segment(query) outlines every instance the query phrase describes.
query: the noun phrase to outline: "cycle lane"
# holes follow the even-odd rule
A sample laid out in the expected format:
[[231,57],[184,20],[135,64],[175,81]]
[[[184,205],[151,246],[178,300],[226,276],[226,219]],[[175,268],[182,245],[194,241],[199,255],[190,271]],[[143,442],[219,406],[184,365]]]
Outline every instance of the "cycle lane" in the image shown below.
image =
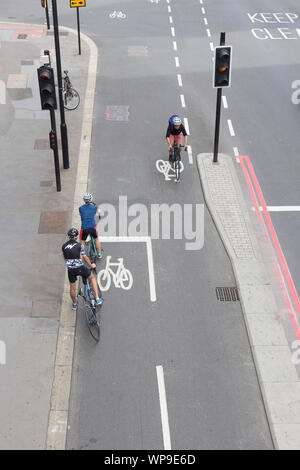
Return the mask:
[[[121,378],[132,362],[140,369],[153,370],[154,378],[156,364],[167,364],[165,371],[167,400],[171,400],[169,418],[174,448],[195,448],[219,446],[271,446],[254,368],[239,305],[224,306],[216,303],[214,290],[216,283],[235,284],[230,264],[207,213],[205,224],[206,232],[204,249],[188,256],[184,250],[182,240],[153,242],[154,264],[157,286],[157,302],[150,307],[158,310],[161,323],[151,331],[148,314],[144,318],[142,331],[155,341],[155,353],[145,362],[138,346],[132,350],[126,364],[114,363],[114,374]],[[150,11],[147,5],[147,27],[151,32],[151,37],[146,35],[140,26],[143,9],[139,3],[139,11],[126,10],[127,18],[132,20],[132,32],[126,23],[110,32],[110,38],[102,39],[102,73],[98,81],[100,100],[96,103],[89,188],[98,202],[106,201],[117,207],[119,194],[128,196],[128,200],[133,204],[143,201],[149,210],[152,203],[202,203],[198,175],[186,168],[180,186],[166,184],[162,175],[155,171],[155,161],[165,155],[164,130],[169,116],[180,104],[176,74],[169,71],[174,65],[169,30],[165,34],[164,29],[168,16],[163,19],[162,10]],[[75,350],[78,360],[73,379],[68,447],[105,448],[106,438],[99,442],[95,432],[103,437],[102,426],[121,448],[141,445],[140,437],[147,422],[152,423],[155,436],[142,442],[143,448],[163,448],[160,422],[149,417],[149,409],[143,410],[141,403],[143,395],[150,396],[156,413],[159,408],[157,386],[153,378],[149,391],[142,383],[135,392],[136,407],[140,410],[135,419],[141,418],[140,436],[136,431],[137,423],[133,425],[135,439],[130,440],[131,427],[122,424],[132,422],[124,406],[117,418],[114,413],[115,398],[107,410],[103,396],[108,396],[113,383],[108,381],[102,388],[100,376],[105,378],[113,353],[107,354],[102,350],[94,355],[95,363],[91,367],[88,352],[89,345],[84,344],[80,353]],[[134,324],[141,321],[140,309],[134,309],[135,302],[143,302],[145,287],[133,301],[110,298],[104,306],[103,312],[106,326],[110,315],[105,316],[105,307],[119,317],[125,304],[134,332]],[[242,409],[246,408],[251,416],[251,425],[238,427],[242,417],[235,413],[230,398],[230,383],[236,383],[236,395]],[[90,366],[99,377],[100,392],[98,396],[83,378],[81,372]],[[135,62],[126,55],[127,47],[143,43],[149,54]],[[78,428],[72,429],[76,414],[83,407],[92,410],[91,402],[94,406],[94,416],[81,416],[81,439],[77,439]],[[122,342],[125,351],[126,345],[118,331],[116,322],[111,341]],[[229,322],[222,338],[220,327],[224,315]],[[225,423],[230,421],[233,435],[224,435]],[[242,358],[245,388],[241,382],[240,353]],[[217,383],[214,399],[210,400],[212,383]],[[106,421],[99,419],[97,403],[101,414],[105,408]],[[105,37],[105,27],[112,27],[111,23],[106,24],[102,17],[102,30]],[[199,304],[207,314],[204,318],[199,314]],[[229,332],[237,321],[237,333]],[[152,97],[145,102],[141,100],[145,94]],[[85,387],[85,395],[79,392],[81,386]],[[198,360],[205,357],[206,367]],[[126,399],[126,388],[123,389],[122,399]],[[113,38],[122,32],[122,40]],[[209,342],[214,333],[218,340]],[[209,383],[207,389],[198,384]],[[238,338],[236,346],[231,335]],[[216,408],[223,418],[216,416]],[[112,440],[108,448],[115,448]],[[147,313],[147,303],[142,308]],[[192,306],[190,298],[196,299]],[[204,272],[198,266],[205,266]],[[164,7],[159,4],[152,7]],[[224,424],[218,427],[220,421]]]

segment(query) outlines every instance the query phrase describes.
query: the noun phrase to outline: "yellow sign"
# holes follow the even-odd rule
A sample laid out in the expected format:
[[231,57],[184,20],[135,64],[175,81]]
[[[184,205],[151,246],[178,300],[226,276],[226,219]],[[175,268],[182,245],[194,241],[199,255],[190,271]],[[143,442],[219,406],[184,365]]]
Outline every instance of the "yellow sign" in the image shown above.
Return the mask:
[[43,8],[47,8],[47,0],[41,0],[41,5]]
[[71,8],[78,7],[85,7],[86,5],[86,0],[70,0],[70,6]]

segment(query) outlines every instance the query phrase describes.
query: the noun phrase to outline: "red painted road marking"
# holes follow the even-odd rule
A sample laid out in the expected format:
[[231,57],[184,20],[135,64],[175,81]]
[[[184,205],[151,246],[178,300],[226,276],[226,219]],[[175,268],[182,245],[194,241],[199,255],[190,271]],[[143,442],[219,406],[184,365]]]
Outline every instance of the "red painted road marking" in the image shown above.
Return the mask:
[[[280,267],[276,258],[273,259],[273,264],[278,277],[289,314],[297,339],[300,339],[300,330],[299,325],[295,316],[293,306],[283,278],[282,271],[283,270],[287,284],[288,284],[294,300],[297,311],[300,317],[299,300],[295,286],[282,250],[275,230],[268,212],[262,192],[249,157],[247,156],[236,156],[240,161],[241,165],[251,198],[253,202],[257,216],[263,228],[265,238],[268,244],[272,245],[269,233],[273,239],[275,249],[279,258],[282,269]],[[253,183],[261,205],[263,209],[265,220],[262,216],[254,189]],[[252,178],[252,182],[244,162],[245,160],[248,168],[248,169]],[[266,222],[270,232],[267,231]]]

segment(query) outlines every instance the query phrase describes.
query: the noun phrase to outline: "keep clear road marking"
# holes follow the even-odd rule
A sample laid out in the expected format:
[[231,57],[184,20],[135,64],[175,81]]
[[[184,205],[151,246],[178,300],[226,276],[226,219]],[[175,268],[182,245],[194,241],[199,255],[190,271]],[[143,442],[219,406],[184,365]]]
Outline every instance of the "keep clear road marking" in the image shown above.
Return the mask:
[[159,396],[161,416],[162,427],[164,447],[164,450],[171,450],[171,443],[169,426],[168,411],[167,406],[165,386],[164,377],[163,367],[160,365],[156,367],[158,386]]
[[150,293],[150,299],[153,303],[157,300],[156,293],[156,289],[154,271],[153,255],[152,246],[152,242],[151,237],[147,236],[136,237],[132,236],[107,236],[103,235],[105,236],[101,236],[101,240],[108,243],[113,242],[142,242],[146,243],[147,252],[148,266],[149,281]]

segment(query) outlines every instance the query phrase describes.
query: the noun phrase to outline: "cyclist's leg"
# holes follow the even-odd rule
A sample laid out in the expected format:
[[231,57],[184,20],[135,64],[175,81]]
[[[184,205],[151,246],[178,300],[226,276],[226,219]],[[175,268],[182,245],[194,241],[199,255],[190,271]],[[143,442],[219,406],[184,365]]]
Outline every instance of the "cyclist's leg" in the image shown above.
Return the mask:
[[175,140],[178,146],[179,154],[179,156],[182,150],[182,147],[181,147],[183,140],[183,136],[182,132],[177,136],[176,136]]
[[98,236],[98,232],[97,227],[94,227],[94,229],[92,233],[92,235],[94,239],[95,245],[98,255],[98,257],[102,257],[102,253],[100,241]]
[[98,289],[97,282],[96,278],[92,272],[89,277],[90,283],[91,281],[92,286],[95,296],[95,298],[96,300],[100,298]]
[[72,300],[73,306],[77,305],[78,302],[76,294],[76,286],[77,274],[74,272],[72,272],[72,269],[68,269],[68,274],[70,289],[70,296]]
[[174,140],[175,136],[171,134],[170,133],[170,137],[169,135],[170,142],[172,146],[171,151],[169,148],[169,162],[171,163],[173,160],[173,148]]

